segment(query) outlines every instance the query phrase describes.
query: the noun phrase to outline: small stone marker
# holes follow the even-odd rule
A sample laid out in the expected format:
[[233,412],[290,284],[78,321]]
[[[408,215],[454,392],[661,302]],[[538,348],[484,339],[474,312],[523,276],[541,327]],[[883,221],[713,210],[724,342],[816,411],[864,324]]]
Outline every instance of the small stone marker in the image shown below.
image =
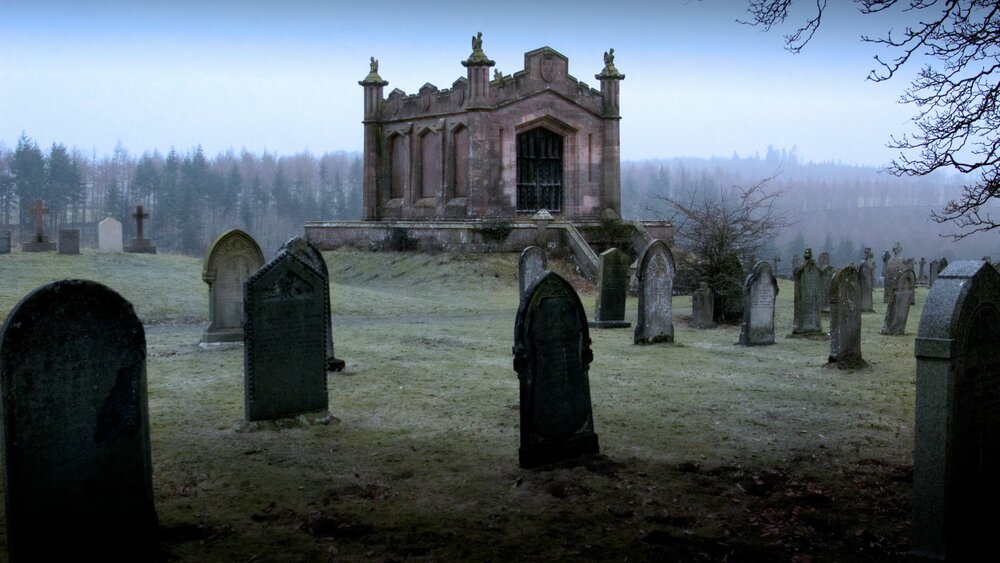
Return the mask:
[[98,249],[100,253],[115,253],[123,251],[123,237],[122,224],[115,219],[110,217],[101,221],[98,225]]
[[623,252],[615,248],[611,248],[600,255],[600,259],[597,284],[597,294],[595,320],[590,322],[590,327],[599,328],[626,328],[632,325],[625,319],[625,304],[627,292],[630,266],[628,256]]
[[65,255],[80,255],[80,229],[59,229],[58,234],[58,254]]
[[7,230],[0,230],[0,254],[9,254],[11,251],[11,231]]
[[858,274],[860,277],[861,291],[859,304],[861,312],[874,312],[873,303],[873,295],[872,268],[870,262],[863,261],[858,268]]
[[540,248],[536,246],[529,246],[520,253],[518,274],[519,288],[519,295],[523,298],[527,289],[534,281],[542,276],[547,269],[547,259],[544,251]]
[[673,284],[675,272],[673,256],[667,244],[659,239],[654,239],[642,250],[637,261],[637,277],[638,313],[634,336],[634,344],[650,344],[658,342],[674,342],[674,329],[672,321],[672,302]]
[[326,306],[325,315],[327,319],[326,335],[325,339],[326,367],[327,371],[342,371],[346,365],[344,360],[336,358],[334,352],[334,344],[332,338],[332,318],[330,310],[329,273],[326,262],[318,248],[306,239],[299,237],[294,237],[285,242],[281,249],[288,249],[322,275],[326,295],[324,299]]
[[771,267],[766,261],[759,261],[754,267],[752,271],[747,277],[744,284],[745,297],[744,301],[745,307],[739,340],[739,344],[746,346],[775,344],[774,327],[775,301],[779,291],[777,280],[773,274]]
[[713,315],[714,309],[714,296],[712,291],[707,282],[700,282],[699,289],[695,290],[692,295],[692,314],[690,323],[692,327],[702,329],[711,328],[715,326]]
[[36,199],[34,207],[29,209],[30,213],[34,216],[35,232],[31,241],[22,244],[22,251],[27,252],[43,252],[56,250],[56,243],[49,241],[48,237],[44,234],[43,221],[43,216],[49,213],[49,209],[45,208],[41,199]]
[[0,331],[0,379],[3,419],[3,452],[8,552],[11,561],[144,561],[156,550],[157,518],[154,506],[148,415],[144,330],[130,303],[109,288],[91,281],[66,280],[50,283],[30,293],[15,306]]
[[828,362],[834,364],[840,369],[857,369],[867,365],[861,355],[861,301],[866,275],[852,266],[848,266],[838,271],[834,276],[831,285],[831,308],[830,351]]
[[811,249],[807,248],[804,255],[804,263],[794,274],[795,289],[794,304],[793,335],[813,335],[822,334],[821,313],[823,298],[823,279],[819,268],[812,259]]
[[203,267],[202,278],[209,287],[209,324],[202,336],[202,341],[207,343],[220,342],[243,342],[244,302],[244,284],[264,263],[263,255],[256,241],[248,234],[235,228],[219,236],[209,247]]
[[894,276],[894,285],[891,298],[886,311],[882,334],[887,335],[904,335],[908,316],[909,308],[913,299],[914,289],[916,279],[912,269],[906,269]]
[[520,436],[519,465],[528,468],[599,452],[598,436],[594,433],[588,371],[593,356],[585,310],[571,285],[554,272],[547,272],[530,286],[520,304],[516,318],[513,353],[513,364],[520,382]]
[[819,255],[818,264],[821,270],[825,267],[831,266],[831,258],[829,252],[824,251]]
[[833,267],[829,265],[820,265],[820,270],[822,281],[822,287],[823,291],[821,312],[830,312],[830,297],[832,278],[835,272]]
[[323,301],[327,295],[322,275],[292,252],[286,249],[281,251],[248,279],[244,286],[245,398],[245,415],[247,421],[274,419],[309,412],[326,410],[328,403],[325,362],[325,329],[329,320]]
[[979,561],[994,549],[996,508],[1000,503],[997,469],[1000,464],[1000,359],[1000,275],[982,261],[960,261],[941,271],[926,301],[915,342],[916,371],[915,446],[914,453],[911,561]]
[[144,238],[144,220],[150,217],[149,213],[145,212],[142,205],[136,205],[136,212],[131,215],[136,221],[136,238],[131,240],[129,244],[124,247],[124,251],[130,253],[143,253],[156,254],[156,247],[152,245],[150,240]]

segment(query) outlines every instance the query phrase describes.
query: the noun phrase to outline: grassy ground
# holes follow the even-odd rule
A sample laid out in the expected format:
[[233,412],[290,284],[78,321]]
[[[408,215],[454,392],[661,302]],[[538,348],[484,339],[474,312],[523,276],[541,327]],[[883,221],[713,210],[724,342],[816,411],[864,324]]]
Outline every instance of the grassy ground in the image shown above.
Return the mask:
[[[166,554],[179,561],[399,561],[403,560],[798,561],[899,560],[907,550],[912,463],[914,376],[913,337],[927,290],[919,289],[905,337],[880,336],[884,307],[877,293],[875,314],[864,315],[863,352],[870,367],[852,372],[825,367],[829,343],[824,340],[791,339],[792,285],[781,281],[775,346],[737,347],[738,327],[697,330],[686,327],[691,298],[675,297],[676,345],[633,346],[631,329],[592,331],[595,359],[590,371],[595,427],[601,442],[601,455],[537,471],[518,468],[518,383],[510,361],[517,301],[516,255],[325,252],[330,271],[335,348],[348,367],[328,379],[332,423],[304,417],[263,429],[242,426],[242,347],[200,348],[198,343],[208,306],[198,260],[174,256],[14,254],[0,257],[0,314],[5,315],[25,292],[50,279],[82,277],[104,282],[131,300],[147,327],[150,411],[156,500]],[[593,288],[576,278],[586,307],[593,307]]]

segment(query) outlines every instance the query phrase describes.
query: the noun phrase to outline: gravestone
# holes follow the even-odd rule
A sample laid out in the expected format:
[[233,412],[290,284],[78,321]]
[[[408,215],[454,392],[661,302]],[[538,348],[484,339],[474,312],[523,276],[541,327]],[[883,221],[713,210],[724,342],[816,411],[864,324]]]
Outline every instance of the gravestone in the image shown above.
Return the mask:
[[775,343],[774,329],[775,301],[779,291],[777,280],[774,276],[770,266],[767,262],[761,261],[756,264],[744,282],[745,300],[745,307],[739,340],[739,344],[746,346],[771,344]]
[[822,266],[821,264],[820,269],[821,274],[823,291],[821,312],[830,312],[830,295],[832,279],[835,272],[833,267],[829,265]]
[[100,253],[114,253],[123,251],[123,243],[122,224],[115,219],[110,217],[101,221],[98,225],[98,249]]
[[915,342],[916,372],[915,442],[913,472],[913,500],[911,554],[913,561],[979,561],[994,548],[996,507],[1000,504],[1000,481],[996,478],[1000,463],[1000,333],[1000,275],[982,261],[960,261],[941,271],[926,301]]
[[909,260],[901,258],[891,258],[886,267],[884,283],[883,299],[884,303],[890,303],[895,288],[895,279],[905,271],[908,270],[913,270]]
[[596,454],[599,450],[598,437],[594,431],[588,372],[593,356],[585,311],[573,287],[556,273],[547,272],[529,287],[519,306],[515,324],[513,366],[519,377],[520,397],[520,436],[519,465],[528,468],[589,454]]
[[801,266],[801,259],[799,255],[797,254],[793,254],[792,259],[792,271],[793,275],[796,270]]
[[858,268],[858,273],[860,277],[861,289],[859,305],[861,312],[874,312],[873,303],[872,269],[869,262],[863,261]]
[[49,213],[49,209],[45,208],[41,199],[36,199],[34,207],[30,208],[29,211],[34,217],[35,232],[32,238],[29,242],[22,243],[22,251],[27,252],[44,252],[56,250],[56,243],[49,241],[48,237],[44,234],[43,221],[43,216]]
[[156,254],[156,248],[149,239],[144,239],[144,220],[150,217],[149,213],[145,212],[142,205],[137,205],[135,213],[131,215],[136,221],[136,238],[130,240],[129,244],[124,246],[124,252],[131,253],[143,253]]
[[245,399],[246,421],[266,420],[327,409],[325,337],[328,320],[324,303],[326,283],[319,272],[288,249],[284,249],[253,274],[244,285]]
[[599,269],[597,283],[597,293],[595,319],[590,322],[590,327],[599,328],[626,328],[632,325],[625,320],[625,304],[628,285],[629,269],[629,259],[625,253],[615,248],[611,248],[600,255]]
[[11,231],[7,230],[0,230],[0,254],[9,254],[11,251]]
[[219,342],[243,342],[244,306],[244,284],[264,263],[263,254],[255,240],[248,233],[233,229],[219,236],[209,247],[203,266],[202,279],[208,284],[209,294],[209,323],[202,336],[202,342],[210,343]]
[[76,255],[80,254],[80,229],[58,229],[58,254],[67,255]]
[[533,281],[541,277],[547,269],[547,259],[544,251],[540,248],[536,246],[529,246],[522,251],[520,255],[518,272],[519,290],[519,296],[523,297],[527,289]]
[[948,258],[943,257],[939,259],[939,267],[938,272],[939,276],[947,267],[949,263],[947,259]]
[[715,327],[713,314],[714,304],[714,296],[712,291],[707,282],[700,282],[699,289],[694,291],[692,295],[692,314],[690,323],[692,327],[702,329]]
[[819,268],[812,259],[811,249],[806,248],[803,265],[794,273],[794,302],[793,335],[813,335],[822,334],[821,317],[821,312],[823,300],[823,279]]
[[891,258],[890,252],[887,249],[882,256],[883,265],[882,274],[883,279],[887,280],[888,263]]
[[939,260],[932,260],[929,265],[928,278],[928,283],[929,287],[933,287],[934,282],[935,282],[938,275],[939,269]]
[[829,252],[823,251],[819,256],[818,260],[818,264],[821,270],[828,266],[831,266],[831,258]]
[[780,257],[776,255],[773,259],[773,267],[772,271],[773,273],[776,277],[780,275],[779,272],[779,264],[781,261]]
[[926,278],[925,274],[926,260],[924,257],[921,257],[919,263],[919,270],[917,278],[919,280],[925,280]]
[[672,321],[672,296],[675,271],[672,253],[666,243],[658,239],[653,239],[641,252],[637,261],[637,276],[638,313],[634,336],[634,344],[646,344],[674,341],[674,329]]
[[336,358],[334,352],[334,344],[332,338],[332,317],[330,313],[329,273],[326,262],[318,248],[306,239],[298,237],[287,240],[281,248],[290,250],[321,274],[325,283],[324,287],[326,291],[324,302],[326,306],[325,315],[327,319],[326,335],[325,339],[326,345],[326,370],[331,371],[342,371],[346,364],[344,360]]
[[895,276],[891,300],[887,306],[882,334],[887,335],[903,335],[905,331],[909,310],[913,296],[916,279],[912,269],[906,269]]
[[846,266],[834,275],[831,286],[831,306],[830,351],[828,362],[834,364],[840,369],[857,369],[867,365],[861,355],[861,304],[865,274],[851,266]]
[[157,521],[154,505],[148,416],[145,332],[131,304],[109,288],[91,281],[66,280],[46,284],[26,296],[14,307],[0,331],[0,384],[2,388],[4,488],[8,552],[11,561],[142,561],[156,549]]

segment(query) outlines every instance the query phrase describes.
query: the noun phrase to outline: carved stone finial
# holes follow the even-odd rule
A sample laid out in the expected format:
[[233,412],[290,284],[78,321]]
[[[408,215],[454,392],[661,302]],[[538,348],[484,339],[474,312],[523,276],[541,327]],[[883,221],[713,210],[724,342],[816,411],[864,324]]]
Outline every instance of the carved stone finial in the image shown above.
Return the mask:
[[473,36],[472,41],[472,45],[473,51],[482,50],[482,32],[478,32],[476,36]]
[[372,56],[370,59],[370,72],[373,73],[377,73],[378,71],[378,60],[377,60]]
[[614,49],[610,47],[609,51],[604,52],[604,60],[605,66],[600,74],[595,75],[595,78],[602,80],[610,79],[615,80],[621,80],[625,78],[625,75],[620,73],[614,65]]
[[378,73],[379,64],[377,59],[373,55],[370,59],[370,73],[361,81],[359,81],[359,85],[366,86],[384,86],[389,84],[381,78]]
[[472,37],[472,47],[473,51],[468,60],[461,63],[465,66],[494,66],[494,61],[489,60],[482,49],[483,42],[482,37],[482,32],[478,32],[475,36]]

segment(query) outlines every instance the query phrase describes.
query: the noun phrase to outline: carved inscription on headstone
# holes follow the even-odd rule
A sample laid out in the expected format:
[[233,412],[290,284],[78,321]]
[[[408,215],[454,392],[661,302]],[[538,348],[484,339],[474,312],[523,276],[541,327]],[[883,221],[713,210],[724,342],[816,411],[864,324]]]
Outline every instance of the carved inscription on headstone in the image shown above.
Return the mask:
[[638,300],[638,313],[634,336],[634,343],[639,344],[662,342],[672,342],[674,338],[674,329],[672,321],[672,301],[674,270],[674,260],[668,246],[662,240],[656,239],[648,244],[640,254],[637,264]]
[[761,261],[754,266],[753,270],[747,277],[744,284],[745,300],[745,308],[739,343],[746,346],[771,344],[775,343],[774,330],[775,300],[778,294],[778,285],[770,266],[767,262]]
[[238,342],[243,340],[244,305],[243,301],[244,291],[243,285],[256,270],[264,264],[263,255],[258,245],[250,235],[240,230],[230,230],[217,238],[208,249],[201,278],[209,285],[209,324],[202,337],[203,342]]

